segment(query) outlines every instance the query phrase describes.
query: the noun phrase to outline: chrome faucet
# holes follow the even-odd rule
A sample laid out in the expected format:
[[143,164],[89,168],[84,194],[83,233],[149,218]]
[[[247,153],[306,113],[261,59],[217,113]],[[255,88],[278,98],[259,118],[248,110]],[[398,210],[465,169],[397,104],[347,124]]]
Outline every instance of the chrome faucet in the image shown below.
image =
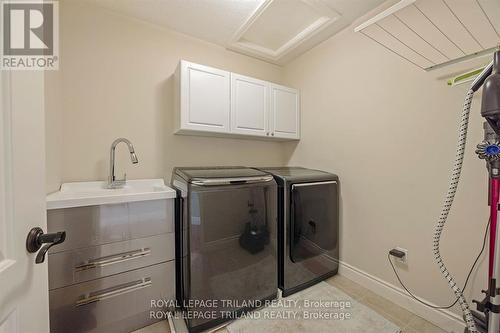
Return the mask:
[[119,143],[123,142],[123,143],[127,144],[130,154],[131,160],[133,164],[137,164],[138,162],[137,156],[136,156],[134,148],[132,144],[128,139],[124,138],[118,138],[112,143],[110,151],[110,171],[107,188],[113,189],[122,188],[126,183],[126,173],[123,179],[116,179],[115,174],[115,153],[116,147]]

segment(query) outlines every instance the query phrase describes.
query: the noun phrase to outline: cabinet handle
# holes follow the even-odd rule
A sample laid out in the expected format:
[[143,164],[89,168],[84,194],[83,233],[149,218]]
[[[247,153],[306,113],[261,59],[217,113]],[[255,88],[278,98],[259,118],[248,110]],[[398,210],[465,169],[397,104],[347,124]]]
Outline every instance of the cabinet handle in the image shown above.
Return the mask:
[[270,136],[274,136],[274,132],[270,134],[272,135]]
[[266,136],[269,136],[269,132],[266,132]]
[[114,264],[120,263],[126,261],[143,257],[151,254],[150,248],[145,248],[136,250],[122,253],[117,255],[107,256],[95,259],[90,259],[85,263],[74,267],[75,272],[79,272],[85,270],[98,268]]
[[107,299],[111,298],[145,288],[150,287],[152,284],[151,278],[143,278],[143,279],[128,283],[109,288],[104,291],[93,292],[85,295],[85,297],[77,301],[76,304],[77,307],[86,305]]

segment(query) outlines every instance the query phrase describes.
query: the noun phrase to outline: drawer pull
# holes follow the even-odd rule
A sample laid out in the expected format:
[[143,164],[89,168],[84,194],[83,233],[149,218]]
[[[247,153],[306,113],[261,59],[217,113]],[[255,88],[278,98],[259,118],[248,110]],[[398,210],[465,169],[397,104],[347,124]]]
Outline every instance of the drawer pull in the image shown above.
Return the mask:
[[74,268],[76,272],[84,271],[85,270],[98,268],[114,264],[120,263],[126,261],[143,257],[151,254],[150,248],[145,248],[137,250],[122,253],[117,255],[108,256],[95,259],[88,260],[86,263],[79,265]]
[[104,300],[145,288],[150,287],[152,284],[151,278],[145,278],[140,280],[129,283],[124,284],[114,287],[106,289],[106,290],[88,294],[81,299],[76,302],[77,307],[86,305]]

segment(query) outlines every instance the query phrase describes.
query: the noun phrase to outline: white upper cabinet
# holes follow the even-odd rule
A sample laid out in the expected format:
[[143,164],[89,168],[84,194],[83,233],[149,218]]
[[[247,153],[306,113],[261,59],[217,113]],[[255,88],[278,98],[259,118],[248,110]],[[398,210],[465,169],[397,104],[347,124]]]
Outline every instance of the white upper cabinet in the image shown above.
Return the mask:
[[175,100],[176,108],[175,119],[176,133],[180,134],[201,135],[266,138],[278,140],[300,140],[299,92],[297,90],[265,81],[185,61],[181,61],[175,73]]
[[185,61],[181,61],[180,66],[180,129],[187,130],[228,133],[230,130],[230,73],[225,71],[205,66],[191,63]]
[[231,73],[231,133],[250,135],[263,136],[269,135],[269,127],[268,123],[269,117],[269,88],[270,84],[268,82],[244,76],[237,74]]
[[298,90],[274,84],[271,84],[271,117],[270,124],[271,136],[287,139],[300,139],[300,123],[299,100],[299,94]]

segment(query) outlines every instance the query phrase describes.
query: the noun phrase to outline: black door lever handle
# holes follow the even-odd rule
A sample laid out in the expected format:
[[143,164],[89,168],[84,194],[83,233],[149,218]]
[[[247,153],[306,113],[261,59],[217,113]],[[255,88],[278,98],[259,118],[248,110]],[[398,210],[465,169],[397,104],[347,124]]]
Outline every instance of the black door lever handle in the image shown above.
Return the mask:
[[64,242],[66,236],[66,232],[58,232],[45,234],[41,228],[36,227],[31,229],[27,237],[26,242],[26,248],[29,253],[34,253],[39,251],[36,257],[35,262],[36,264],[43,263],[45,259],[45,256],[49,249],[53,246]]

